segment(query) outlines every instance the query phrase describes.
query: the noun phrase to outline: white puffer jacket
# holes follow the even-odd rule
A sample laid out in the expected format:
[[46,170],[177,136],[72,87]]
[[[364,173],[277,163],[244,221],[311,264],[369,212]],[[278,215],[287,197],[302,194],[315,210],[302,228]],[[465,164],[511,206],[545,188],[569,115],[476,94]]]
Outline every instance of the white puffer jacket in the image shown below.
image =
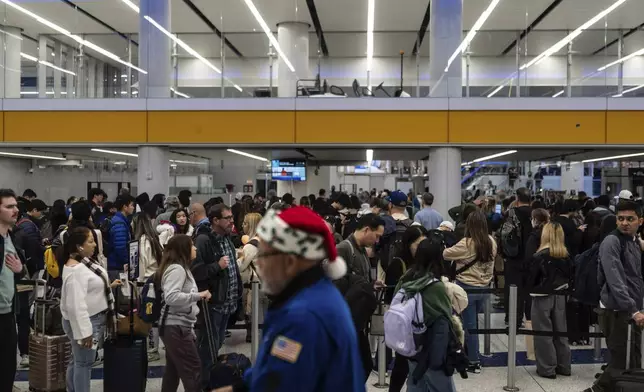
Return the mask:
[[[164,223],[157,226],[157,231],[159,235],[159,240],[162,246],[166,247],[165,246],[175,233],[174,226],[169,223]],[[194,229],[190,224],[189,229],[186,235],[192,236]]]

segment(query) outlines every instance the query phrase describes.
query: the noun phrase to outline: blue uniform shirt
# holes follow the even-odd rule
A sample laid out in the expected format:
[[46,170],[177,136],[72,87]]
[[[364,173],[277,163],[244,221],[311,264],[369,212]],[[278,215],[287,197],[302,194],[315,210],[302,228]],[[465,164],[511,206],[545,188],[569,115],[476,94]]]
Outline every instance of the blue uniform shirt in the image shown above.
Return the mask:
[[287,288],[274,300],[266,316],[263,333],[263,339],[255,365],[244,374],[245,387],[252,392],[319,392],[365,392],[362,362],[359,355],[356,333],[348,307],[343,297],[329,279],[325,277],[321,267],[316,267],[303,273],[291,282]]

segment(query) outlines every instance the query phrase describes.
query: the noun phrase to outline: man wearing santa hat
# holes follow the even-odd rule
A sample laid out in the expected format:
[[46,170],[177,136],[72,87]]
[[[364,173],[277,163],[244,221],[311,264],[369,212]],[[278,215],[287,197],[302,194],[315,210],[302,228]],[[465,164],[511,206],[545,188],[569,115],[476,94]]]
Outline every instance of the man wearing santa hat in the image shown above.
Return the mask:
[[272,302],[265,319],[262,342],[255,365],[244,374],[244,384],[220,389],[220,391],[255,391],[290,392],[295,391],[364,392],[365,388],[362,365],[359,354],[355,330],[349,310],[344,299],[331,281],[346,274],[346,264],[337,254],[333,237],[324,220],[310,209],[303,207],[293,207],[280,212],[269,211],[257,228],[257,234],[261,240],[257,257],[257,267],[262,283],[262,290],[268,294]]

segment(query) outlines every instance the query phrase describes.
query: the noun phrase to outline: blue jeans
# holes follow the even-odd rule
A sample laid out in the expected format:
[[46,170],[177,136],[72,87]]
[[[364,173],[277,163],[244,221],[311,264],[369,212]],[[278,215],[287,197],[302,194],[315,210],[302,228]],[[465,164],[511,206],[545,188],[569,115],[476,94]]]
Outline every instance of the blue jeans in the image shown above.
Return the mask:
[[[96,358],[96,350],[92,348],[87,348],[81,347],[73,336],[72,329],[69,321],[63,318],[63,330],[71,341],[72,357],[67,369],[66,379],[67,389],[68,392],[90,392],[91,370]],[[90,317],[92,328],[92,333],[93,339],[97,342],[103,342],[106,324],[106,313],[100,313]]]
[[436,370],[428,369],[416,385],[413,381],[413,373],[417,367],[417,363],[409,360],[409,376],[407,382],[407,392],[456,392],[455,384],[454,384],[452,376],[447,376],[443,370]]
[[214,336],[210,337],[214,340],[215,353],[211,353],[205,326],[201,326],[197,331],[197,342],[202,368],[202,385],[206,390],[210,381],[210,372],[214,364],[213,359],[216,361],[219,351],[225,339],[225,334],[230,315],[218,311],[213,307],[209,306],[210,320],[205,320],[204,322],[210,321],[211,328]]
[[[468,358],[473,363],[479,363],[479,338],[478,334],[471,334],[466,331],[470,329],[478,329],[478,313],[483,310],[486,297],[491,294],[473,294],[468,292],[468,305],[462,313],[462,319],[466,337],[465,342]],[[463,283],[457,280],[456,283],[465,290],[481,288],[487,288],[488,286],[481,287],[477,286],[471,286]]]

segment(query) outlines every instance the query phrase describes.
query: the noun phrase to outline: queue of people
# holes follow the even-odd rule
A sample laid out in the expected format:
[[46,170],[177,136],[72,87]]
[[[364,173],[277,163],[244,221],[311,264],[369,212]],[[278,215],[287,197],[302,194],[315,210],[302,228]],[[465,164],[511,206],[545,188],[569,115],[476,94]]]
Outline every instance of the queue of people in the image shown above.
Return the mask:
[[[116,301],[124,270],[130,263],[129,242],[138,242],[138,278],[142,283],[152,279],[163,294],[162,322],[154,324],[149,337],[148,361],[159,360],[159,339],[165,344],[166,367],[162,391],[176,391],[180,380],[186,391],[210,390],[212,371],[229,329],[239,319],[245,320],[249,342],[252,298],[245,284],[261,281],[263,303],[269,303],[263,330],[264,339],[255,364],[235,385],[227,386],[223,391],[254,391],[271,384],[275,391],[306,390],[365,391],[364,382],[376,366],[369,338],[380,301],[399,310],[410,298],[418,298],[424,327],[416,355],[406,357],[395,347],[387,348],[386,358],[391,367],[390,391],[399,392],[405,383],[411,391],[454,391],[453,373],[481,373],[478,335],[467,332],[477,328],[478,316],[487,294],[477,294],[475,290],[499,285],[497,274],[501,257],[506,290],[512,283],[518,287],[518,328],[530,322],[535,331],[565,332],[554,337],[535,336],[534,349],[538,376],[549,378],[572,375],[570,344],[587,344],[589,324],[599,322],[612,357],[590,392],[608,391],[613,377],[625,366],[625,331],[631,320],[644,327],[642,264],[642,209],[624,193],[612,212],[604,196],[592,201],[583,195],[574,200],[544,200],[521,187],[509,198],[484,196],[450,209],[453,224],[432,208],[434,197],[430,192],[417,196],[399,191],[365,192],[355,195],[323,190],[296,203],[292,195],[266,197],[237,194],[233,206],[226,206],[220,197],[196,204],[184,190],[176,197],[119,194],[112,204],[101,189],[90,190],[88,199],[57,203],[50,209],[30,191],[19,198],[10,190],[0,190],[0,224],[6,256],[0,270],[0,326],[9,336],[0,349],[3,359],[13,353],[12,383],[17,348],[24,359],[20,365],[28,368],[29,288],[12,285],[12,277],[48,275],[47,250],[54,250],[58,276],[46,276],[60,297],[63,330],[72,343],[72,360],[66,374],[69,391],[89,391],[89,381],[103,337],[116,329]],[[579,293],[572,295],[582,262],[597,264],[597,304],[590,303]],[[0,387],[10,384],[9,370],[2,369]],[[511,311],[505,294],[506,315]],[[385,334],[392,332],[385,320]]]

